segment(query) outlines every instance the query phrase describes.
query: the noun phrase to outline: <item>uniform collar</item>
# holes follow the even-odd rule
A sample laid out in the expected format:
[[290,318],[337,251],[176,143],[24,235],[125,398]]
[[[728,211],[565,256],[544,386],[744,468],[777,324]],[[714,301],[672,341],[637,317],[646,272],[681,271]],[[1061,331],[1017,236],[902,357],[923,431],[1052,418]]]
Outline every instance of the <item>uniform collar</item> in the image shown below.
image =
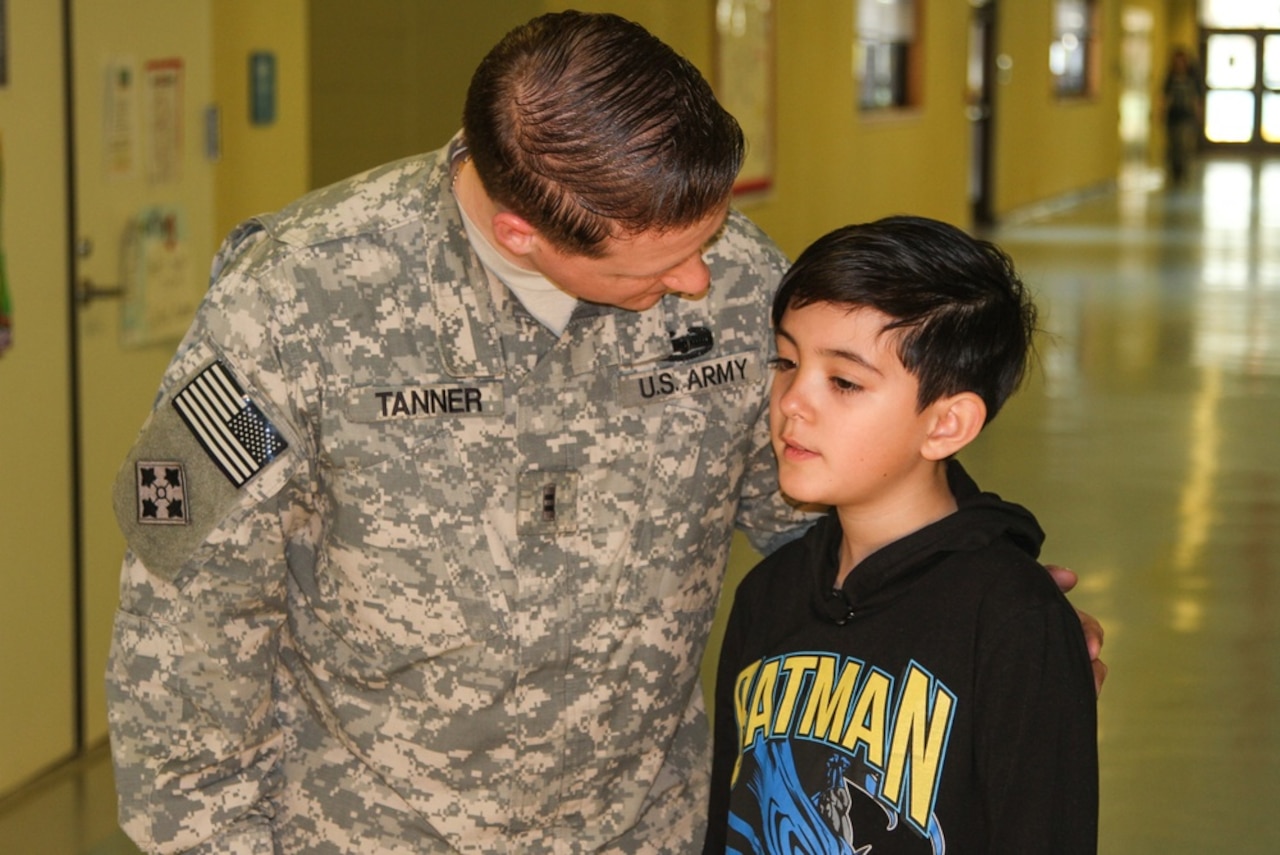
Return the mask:
[[652,308],[643,312],[612,310],[618,363],[627,366],[643,367],[678,361],[686,355],[678,352],[674,339],[688,336],[693,329],[706,329],[714,333],[710,303],[713,298],[710,294],[696,301],[670,294]]
[[431,299],[424,301],[419,316],[422,324],[433,329],[443,366],[454,377],[494,378],[504,376],[505,370],[498,316],[484,269],[469,243],[459,208],[450,188],[454,170],[466,155],[460,132],[437,155],[437,160],[424,185],[423,235],[427,266],[425,287],[431,291]]

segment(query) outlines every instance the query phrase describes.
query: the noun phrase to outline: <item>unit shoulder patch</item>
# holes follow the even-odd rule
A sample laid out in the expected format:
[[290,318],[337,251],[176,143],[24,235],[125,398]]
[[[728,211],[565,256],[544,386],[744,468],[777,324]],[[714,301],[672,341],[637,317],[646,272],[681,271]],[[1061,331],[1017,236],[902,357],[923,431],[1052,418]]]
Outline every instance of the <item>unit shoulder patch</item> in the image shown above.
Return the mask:
[[216,528],[224,525],[237,510],[258,505],[280,492],[302,463],[298,454],[272,420],[282,418],[264,399],[259,406],[243,390],[227,364],[215,360],[202,365],[175,387],[176,392],[153,411],[116,476],[111,497],[115,516],[128,546],[149,570],[161,578],[174,579]]
[[137,507],[137,522],[141,525],[186,525],[190,523],[189,511],[185,494],[186,479],[183,466],[179,461],[144,461],[140,460],[135,463]]

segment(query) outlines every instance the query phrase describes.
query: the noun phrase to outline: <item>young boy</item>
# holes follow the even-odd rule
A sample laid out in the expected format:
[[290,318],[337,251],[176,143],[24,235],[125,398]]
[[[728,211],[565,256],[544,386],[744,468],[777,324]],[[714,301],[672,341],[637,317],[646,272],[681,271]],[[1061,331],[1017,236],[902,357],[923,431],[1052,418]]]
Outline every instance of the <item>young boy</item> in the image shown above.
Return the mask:
[[1036,313],[1007,255],[943,223],[909,216],[837,229],[808,248],[783,279],[772,307],[778,353],[769,415],[781,486],[792,501],[832,506],[831,512],[802,538],[761,561],[737,590],[720,659],[715,709],[715,755],[707,852],[764,853],[1095,853],[1097,828],[1096,695],[1079,619],[1036,560],[1044,534],[1029,511],[980,490],[952,457],[976,436],[1022,380]]

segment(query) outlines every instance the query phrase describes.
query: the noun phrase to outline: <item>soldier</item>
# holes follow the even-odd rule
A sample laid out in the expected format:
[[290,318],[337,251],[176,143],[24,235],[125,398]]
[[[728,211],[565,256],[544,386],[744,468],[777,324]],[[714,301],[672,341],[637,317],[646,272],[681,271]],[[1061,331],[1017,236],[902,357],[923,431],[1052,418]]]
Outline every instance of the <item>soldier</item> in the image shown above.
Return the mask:
[[157,403],[121,471],[114,500],[128,543],[108,678],[112,739],[123,828],[147,851],[216,853],[689,852],[702,840],[710,743],[697,677],[735,525],[768,553],[810,520],[779,498],[766,421],[770,298],[786,262],[772,242],[728,205],[743,149],[742,134],[695,68],[637,25],[614,16],[565,12],[537,18],[506,36],[480,64],[468,92],[461,133],[441,150],[374,169],[237,228],[217,255],[210,292],[164,377]]

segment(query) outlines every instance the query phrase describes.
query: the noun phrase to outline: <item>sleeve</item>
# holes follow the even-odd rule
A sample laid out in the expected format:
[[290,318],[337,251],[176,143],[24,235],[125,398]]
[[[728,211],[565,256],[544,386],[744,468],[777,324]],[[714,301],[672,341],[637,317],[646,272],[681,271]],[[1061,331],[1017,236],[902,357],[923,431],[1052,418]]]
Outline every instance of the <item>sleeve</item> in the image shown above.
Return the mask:
[[982,710],[976,735],[978,777],[988,807],[987,826],[990,831],[990,854],[1038,852],[1071,855],[1096,853],[1098,828],[1098,771],[1096,729],[1096,698],[1082,632],[1073,610],[1060,598],[1045,606],[1018,610],[1004,609],[992,617],[1001,621],[981,659],[976,690]]
[[[281,364],[277,322],[255,282],[236,273],[233,264],[213,286],[164,377],[156,404],[117,476],[113,500],[127,544],[107,673],[108,716],[122,827],[144,851],[155,853],[273,853],[271,826],[282,738],[274,719],[272,684],[284,607],[285,543],[303,524],[302,503],[294,499],[304,440],[287,403],[290,383]],[[254,233],[236,233],[225,252],[238,252]]]
[[737,510],[737,525],[746,535],[753,548],[763,556],[771,553],[786,543],[799,537],[823,515],[820,510],[794,505],[784,498],[778,485],[775,457],[770,437],[768,403],[762,407],[753,429],[751,452],[748,458]]
[[[778,486],[775,460],[769,428],[769,389],[772,384],[772,371],[767,369],[768,374],[759,408],[751,428],[750,447],[739,495],[736,524],[744,533],[753,548],[762,555],[768,555],[784,544],[798,537],[823,514],[810,508],[796,507],[783,497]],[[753,328],[763,359],[767,361],[775,355],[770,324],[772,298],[790,262],[759,228],[736,212],[730,219],[730,228],[723,239],[729,254],[737,253],[738,264],[751,273],[743,277],[753,283],[753,297],[759,317],[758,328]]]
[[745,628],[750,624],[745,617],[745,599],[740,588],[729,616],[717,666],[712,716],[713,745],[711,782],[708,813],[707,835],[703,851],[704,855],[722,855],[726,850],[731,791],[734,774],[739,758],[736,714],[735,683],[740,670]]

